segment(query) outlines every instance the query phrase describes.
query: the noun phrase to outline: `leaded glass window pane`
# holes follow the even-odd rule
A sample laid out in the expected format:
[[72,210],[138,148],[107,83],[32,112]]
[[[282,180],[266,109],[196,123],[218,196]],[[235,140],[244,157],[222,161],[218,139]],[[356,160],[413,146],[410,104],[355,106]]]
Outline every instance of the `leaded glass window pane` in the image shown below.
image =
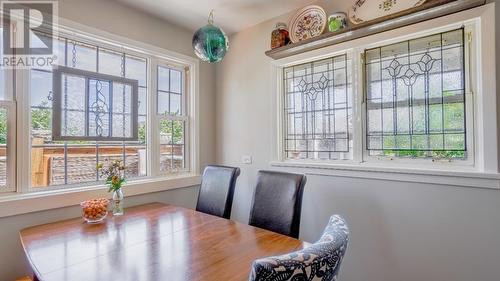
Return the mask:
[[[85,96],[86,82],[85,78],[77,76],[63,75],[63,86],[66,92],[72,93],[70,95],[66,94],[61,96],[62,102],[61,127],[60,129],[63,136],[85,136],[86,118],[86,103]],[[95,109],[90,113],[95,115]],[[95,90],[95,84],[93,88]]]
[[53,132],[53,139],[60,140],[74,140],[78,141],[85,140],[114,141],[138,141],[138,81],[120,77],[85,71],[59,66],[53,74],[56,87],[53,91],[54,119],[55,124]]
[[451,31],[371,49],[365,50],[366,104],[366,118],[367,148],[371,155],[426,157],[464,158],[466,156],[465,103],[464,29]]
[[352,97],[350,85],[351,81],[349,68],[351,63],[346,54],[330,58],[284,68],[284,147],[285,157],[291,159],[352,159],[352,126],[351,122],[352,112]]
[[123,76],[124,69],[124,65],[123,63],[124,57],[123,53],[121,53],[109,50],[103,48],[99,48],[98,56],[99,72],[102,73],[117,76]]
[[67,40],[67,45],[66,56],[67,66],[90,71],[97,71],[97,48],[98,47],[83,43],[77,41]]
[[146,87],[147,75],[147,63],[145,59],[133,57],[126,54],[125,59],[125,67],[124,71],[125,73],[125,77],[131,79],[138,80],[139,86],[140,87],[144,88]]

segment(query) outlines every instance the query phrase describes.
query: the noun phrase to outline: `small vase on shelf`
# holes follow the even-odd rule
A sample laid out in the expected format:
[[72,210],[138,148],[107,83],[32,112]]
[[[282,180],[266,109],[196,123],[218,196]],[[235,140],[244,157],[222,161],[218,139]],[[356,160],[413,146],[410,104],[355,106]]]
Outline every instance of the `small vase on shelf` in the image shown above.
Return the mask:
[[336,12],[338,13],[334,13],[328,17],[328,28],[330,32],[334,32],[338,31],[347,27],[347,16],[345,13],[341,12]]
[[284,23],[277,23],[275,29],[272,31],[271,36],[271,49],[273,49],[281,47],[286,45],[290,43],[289,30],[288,32],[287,25]]

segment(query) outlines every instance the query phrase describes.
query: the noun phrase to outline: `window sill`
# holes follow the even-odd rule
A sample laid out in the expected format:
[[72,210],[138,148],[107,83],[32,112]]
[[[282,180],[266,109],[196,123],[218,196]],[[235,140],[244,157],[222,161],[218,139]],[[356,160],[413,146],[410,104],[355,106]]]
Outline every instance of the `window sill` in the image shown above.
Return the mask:
[[455,186],[494,189],[500,189],[500,174],[479,172],[468,169],[461,169],[453,166],[453,170],[433,170],[421,168],[405,168],[376,165],[371,163],[352,163],[347,164],[335,163],[324,163],[289,161],[275,161],[270,163],[271,166],[276,167],[296,168],[300,172],[310,175],[329,176],[372,179],[394,181]]
[[[0,218],[10,216],[52,209],[76,205],[85,200],[98,197],[110,197],[107,186],[99,185],[70,188],[26,193],[12,193],[0,195]],[[162,177],[143,179],[128,182],[123,188],[125,196],[132,196],[181,188],[199,185],[201,181],[200,175],[186,174],[168,178]]]

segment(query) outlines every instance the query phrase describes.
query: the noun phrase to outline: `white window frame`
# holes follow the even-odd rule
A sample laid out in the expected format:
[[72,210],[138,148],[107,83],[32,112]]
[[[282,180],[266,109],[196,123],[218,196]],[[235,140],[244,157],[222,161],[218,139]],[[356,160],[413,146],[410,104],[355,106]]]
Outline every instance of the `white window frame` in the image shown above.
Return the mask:
[[[357,162],[355,151],[357,135],[355,121],[356,123],[356,95],[354,91],[356,82],[355,81],[355,64],[352,50],[343,50],[338,52],[332,53],[309,60],[302,60],[298,62],[294,62],[281,65],[275,69],[277,77],[277,92],[278,98],[277,103],[279,104],[278,117],[279,123],[278,127],[280,140],[279,145],[280,149],[277,151],[279,159],[285,160],[285,156],[284,147],[285,147],[284,140],[286,130],[285,127],[285,118],[283,110],[285,103],[284,93],[285,89],[283,83],[284,79],[283,70],[288,67],[321,60],[333,58],[339,56],[346,55],[346,64],[347,70],[351,72],[346,79],[350,85],[350,91],[353,95],[351,107],[352,107],[352,128],[347,132],[353,134],[353,155],[351,159],[349,158],[333,160],[311,160],[318,163],[325,162],[330,162],[347,163],[352,164]],[[306,159],[293,159],[292,161],[299,163],[307,163],[311,161]],[[353,61],[349,66],[348,61]]]
[[[487,118],[496,114],[496,105],[495,88],[494,41],[486,35],[492,34],[495,17],[493,4],[488,4],[477,8],[376,34],[277,60],[272,62],[273,87],[276,100],[275,128],[272,166],[295,168],[313,174],[392,179],[392,180],[416,182],[438,182],[435,177],[446,183],[461,186],[474,186],[500,189],[500,177],[498,173],[497,124],[496,118]],[[426,159],[402,159],[392,160],[388,158],[367,157],[365,141],[364,115],[365,107],[363,103],[363,67],[361,63],[361,55],[366,49],[459,28],[465,26],[466,39],[464,43],[466,51],[466,59],[471,58],[466,64],[466,73],[471,73],[470,80],[466,81],[467,140],[468,160],[460,161],[434,161]],[[353,115],[354,158],[351,162],[343,160],[299,160],[285,159],[283,152],[283,101],[282,69],[285,67],[335,56],[344,53],[351,53],[354,67],[353,86]],[[472,41],[469,49],[467,40],[469,31],[472,35]],[[477,177],[487,180],[483,182],[477,181]]]
[[[195,185],[200,183],[199,168],[199,118],[198,113],[199,69],[199,63],[198,59],[95,29],[64,19],[59,19],[58,31],[60,36],[70,39],[116,51],[124,52],[129,55],[147,59],[147,110],[148,114],[147,127],[147,176],[129,180],[124,191],[130,195],[141,194]],[[16,152],[10,154],[16,157],[8,157],[9,165],[9,192],[0,192],[0,211],[7,205],[2,203],[37,198],[48,194],[55,195],[70,193],[90,195],[100,194],[106,188],[103,182],[90,182],[86,183],[51,186],[40,188],[35,191],[31,186],[31,168],[30,110],[25,110],[30,108],[30,70],[16,70],[15,80],[16,100],[12,102],[1,102],[0,106],[8,105],[15,110],[8,111],[15,116],[9,123],[9,133],[9,142],[18,145],[9,145],[9,149]],[[190,125],[186,130],[186,170],[179,173],[166,175],[160,174],[154,161],[154,155],[158,155],[158,130],[155,130],[156,108],[156,87],[154,87],[154,71],[160,61],[181,66],[188,70],[185,77],[186,93],[189,92],[189,99],[183,104],[186,108],[187,120]],[[74,197],[68,200],[58,201],[53,207],[70,205],[75,204]],[[21,213],[25,210],[34,208],[15,208],[10,214]],[[45,209],[37,206],[36,210]],[[4,215],[0,212],[0,218]],[[19,129],[15,130],[16,124]]]
[[[154,112],[152,113],[154,121],[153,125],[158,133],[156,139],[157,143],[154,148],[156,148],[153,161],[155,172],[159,175],[166,176],[179,173],[188,173],[190,169],[190,162],[194,160],[190,157],[192,153],[190,147],[192,130],[191,129],[191,120],[192,106],[190,106],[192,103],[191,91],[189,89],[190,85],[189,80],[190,71],[188,67],[172,63],[166,60],[160,59],[156,61],[155,73],[155,77],[158,77],[158,68],[162,67],[170,69],[174,69],[180,71],[182,76],[182,84],[181,88],[182,98],[182,114],[178,115],[162,114],[158,112],[158,81],[153,85],[154,89],[152,93],[154,102]],[[184,164],[185,168],[180,170],[164,171],[165,172],[160,171],[160,155],[159,128],[161,120],[176,121],[184,121]]]

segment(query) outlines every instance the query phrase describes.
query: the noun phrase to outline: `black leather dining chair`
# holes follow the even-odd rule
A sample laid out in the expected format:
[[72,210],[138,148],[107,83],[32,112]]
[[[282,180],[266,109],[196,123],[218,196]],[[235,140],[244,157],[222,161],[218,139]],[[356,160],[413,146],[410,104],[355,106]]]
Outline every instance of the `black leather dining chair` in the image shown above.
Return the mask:
[[306,176],[302,174],[296,174],[272,171],[259,171],[249,221],[250,225],[265,229],[296,238],[298,238],[299,234],[303,190],[306,182]]
[[196,210],[205,213],[229,219],[231,215],[232,204],[236,180],[240,173],[240,169],[236,167],[221,166],[215,165],[208,165],[203,172],[202,180],[197,203]]

